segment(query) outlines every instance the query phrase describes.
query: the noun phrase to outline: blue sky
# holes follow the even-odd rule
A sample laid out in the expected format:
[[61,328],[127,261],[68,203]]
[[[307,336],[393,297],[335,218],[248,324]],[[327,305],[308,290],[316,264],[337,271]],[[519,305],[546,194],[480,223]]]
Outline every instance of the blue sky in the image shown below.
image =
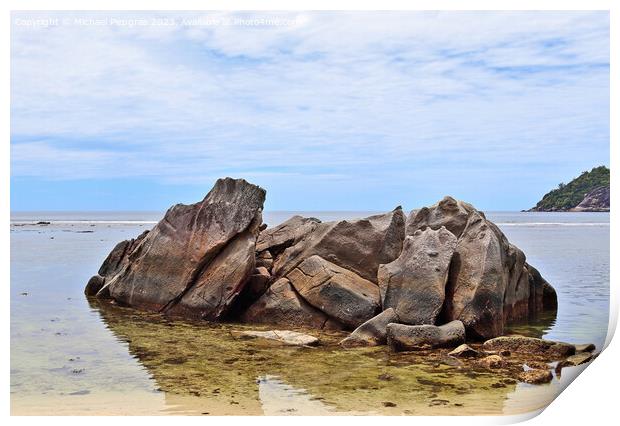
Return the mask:
[[[11,210],[162,210],[175,203],[199,201],[219,176],[243,177],[267,189],[267,210],[388,210],[399,204],[408,209],[434,203],[448,193],[486,210],[518,210],[532,206],[546,191],[599,164],[609,165],[609,15],[605,12],[456,12],[126,13],[18,13],[12,15],[11,68]],[[154,18],[175,19],[174,26],[151,26]],[[80,18],[100,19],[105,25],[77,24]],[[147,25],[131,25],[131,19],[145,19]]]

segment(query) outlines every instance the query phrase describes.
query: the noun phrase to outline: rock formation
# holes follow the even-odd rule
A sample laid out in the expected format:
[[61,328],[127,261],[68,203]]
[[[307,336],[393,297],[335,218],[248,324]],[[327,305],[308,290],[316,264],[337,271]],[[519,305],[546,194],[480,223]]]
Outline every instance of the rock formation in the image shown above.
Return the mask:
[[254,267],[255,242],[262,222],[262,207],[265,197],[265,190],[246,181],[227,178],[219,180],[203,201],[190,205],[178,204],[169,209],[162,220],[149,232],[135,240],[118,244],[99,271],[105,282],[97,295],[110,297],[122,304],[139,308],[208,319],[218,319],[224,315],[246,282]]
[[360,219],[329,222],[296,216],[271,229],[261,223],[265,190],[240,179],[219,179],[206,198],[197,204],[173,206],[156,226],[135,239],[121,242],[110,253],[95,276],[89,280],[84,292],[89,296],[112,299],[119,304],[171,315],[216,321],[225,320],[319,329],[355,330],[342,346],[376,345],[391,341],[393,347],[406,348],[417,346],[411,342],[425,335],[430,346],[463,343],[466,337],[479,341],[502,335],[506,323],[537,315],[543,311],[557,308],[557,297],[554,290],[526,260],[525,254],[509,242],[501,231],[470,204],[447,197],[435,205],[415,210],[406,218],[400,206],[390,212]]
[[601,186],[587,193],[582,201],[575,207],[571,209],[571,211],[582,212],[608,212],[610,209],[610,186]]

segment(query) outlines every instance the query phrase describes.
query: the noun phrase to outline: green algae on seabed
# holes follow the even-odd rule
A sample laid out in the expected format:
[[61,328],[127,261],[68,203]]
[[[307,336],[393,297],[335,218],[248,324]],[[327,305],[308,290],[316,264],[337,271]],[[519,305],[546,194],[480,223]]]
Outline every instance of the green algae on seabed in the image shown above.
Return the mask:
[[[182,321],[117,306],[109,303],[92,300],[91,307],[99,312],[104,322],[120,341],[127,342],[130,353],[146,368],[165,396],[167,405],[185,413],[221,415],[298,414],[354,414],[485,415],[506,413],[505,402],[509,394],[515,391],[517,383],[500,371],[478,371],[453,365],[442,358],[413,353],[391,353],[384,347],[345,350],[336,345],[345,333],[332,332],[320,334],[321,346],[314,348],[282,346],[262,340],[236,340],[231,331],[247,329],[269,329],[269,327]],[[544,405],[539,395],[525,411],[537,409]]]

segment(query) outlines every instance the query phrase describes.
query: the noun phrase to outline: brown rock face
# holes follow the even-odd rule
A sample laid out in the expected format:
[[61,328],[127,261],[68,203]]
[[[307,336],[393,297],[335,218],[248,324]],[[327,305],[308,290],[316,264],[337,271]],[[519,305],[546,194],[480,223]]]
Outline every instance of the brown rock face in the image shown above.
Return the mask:
[[507,242],[503,236],[496,233],[494,227],[480,215],[472,214],[462,235],[457,244],[449,280],[449,284],[446,290],[446,302],[444,308],[444,312],[446,320],[459,320],[463,322],[469,335],[475,338],[486,338],[501,335],[504,327],[503,308],[504,296],[508,280],[506,256],[506,251]]
[[402,252],[398,258],[389,264],[381,265],[378,272],[378,278],[383,308],[393,308],[403,324],[435,324],[444,302],[445,290],[451,259],[457,244],[457,238],[443,226],[437,230],[426,228],[422,230],[417,230],[405,239]]
[[224,248],[209,264],[204,267],[193,283],[181,296],[170,304],[166,312],[172,315],[213,320],[222,317],[230,308],[232,304],[239,295],[254,269],[255,255],[254,251],[257,231],[256,222],[250,228],[232,240]]
[[286,278],[281,278],[274,283],[264,294],[241,315],[240,320],[247,323],[258,323],[284,325],[294,327],[324,328],[328,320],[327,315],[313,307],[302,299],[295,291]]
[[306,301],[332,318],[349,327],[355,328],[374,316],[380,308],[379,289],[377,285],[364,279],[352,272],[327,261],[319,256],[315,255],[305,260],[287,275],[293,287]]
[[306,259],[314,255],[318,255],[328,261],[353,272],[365,279],[377,283],[377,271],[380,264],[388,263],[397,258],[401,251],[404,237],[405,218],[402,209],[399,207],[391,212],[362,219],[351,221],[329,222],[317,224],[316,228],[296,244],[284,250],[274,263],[272,272],[276,277],[285,276]]
[[344,347],[373,346],[382,345],[387,343],[387,325],[391,323],[396,323],[400,321],[394,309],[388,308],[381,313],[362,324],[356,329],[346,338],[341,341],[340,345]]
[[[254,251],[256,238],[261,221],[262,206],[265,198],[265,190],[241,179],[237,180],[227,178],[218,180],[213,188],[202,202],[190,205],[177,205],[170,208],[162,220],[136,244],[132,244],[130,253],[125,249],[120,266],[105,276],[106,282],[100,293],[106,290],[112,298],[123,304],[149,310],[178,312],[184,315],[218,319],[224,313],[241,289],[254,267]],[[118,245],[110,256],[117,257],[113,252],[121,250]]]

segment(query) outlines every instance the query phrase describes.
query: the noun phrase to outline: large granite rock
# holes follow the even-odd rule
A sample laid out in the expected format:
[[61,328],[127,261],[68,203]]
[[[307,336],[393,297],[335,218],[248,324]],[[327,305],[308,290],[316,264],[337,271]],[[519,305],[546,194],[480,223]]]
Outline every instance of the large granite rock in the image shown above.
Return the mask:
[[344,347],[372,346],[383,345],[387,343],[387,325],[391,323],[398,323],[399,319],[394,309],[389,308],[367,321],[354,330],[349,336],[341,341],[340,345]]
[[262,207],[265,197],[265,190],[240,179],[225,178],[218,181],[203,201],[190,205],[178,204],[169,209],[162,220],[136,244],[131,244],[130,251],[124,254],[119,268],[111,268],[105,276],[105,286],[98,292],[108,295],[122,304],[149,310],[176,312],[185,315],[213,319],[221,317],[241,290],[254,266],[255,241],[262,221]]
[[350,271],[325,260],[319,256],[315,255],[305,260],[289,273],[287,277],[295,289],[306,301],[332,318],[349,327],[355,328],[374,316],[380,308],[380,299],[378,286]]
[[85,289],[87,295],[113,299],[120,304],[175,315],[213,320],[240,318],[245,321],[318,328],[359,329],[349,341],[383,342],[384,319],[392,314],[375,315],[392,308],[399,322],[410,324],[431,324],[455,320],[463,322],[469,337],[485,339],[501,335],[507,322],[537,315],[542,311],[557,308],[557,297],[554,290],[526,260],[525,254],[509,242],[499,228],[468,204],[447,196],[434,206],[414,210],[406,221],[400,206],[390,212],[356,220],[321,223],[318,219],[296,216],[271,229],[262,224],[262,207],[266,191],[245,181],[227,178],[218,180],[204,200],[196,204],[173,206],[156,226],[135,239],[121,242],[110,253],[95,276],[90,279]]
[[273,275],[278,277],[285,276],[306,259],[312,256],[317,255],[330,262],[353,272],[368,281],[377,282],[377,271],[380,264],[388,263],[397,258],[401,251],[404,237],[405,219],[402,209],[399,207],[391,212],[351,221],[328,222],[317,224],[315,229],[297,243],[287,249],[275,260],[272,271]]
[[429,348],[446,347],[455,347],[465,342],[465,329],[462,322],[458,321],[452,321],[448,323],[440,326],[428,325],[408,325],[392,323],[387,326],[387,341],[388,345],[392,350],[397,351],[416,350]]
[[457,244],[457,238],[443,226],[438,231],[427,227],[423,230],[417,230],[405,239],[402,252],[398,258],[389,264],[381,265],[378,272],[378,277],[383,309],[393,308],[403,324],[435,324],[444,302],[445,290],[450,263]]
[[[241,321],[247,323],[285,325],[292,327],[302,327],[322,329],[328,325],[328,316],[319,310],[315,308],[302,299],[292,287],[287,278],[281,278],[271,285],[269,289],[239,317]],[[332,322],[332,328],[342,328],[337,326]]]
[[469,336],[482,339],[497,336],[503,333],[504,323],[503,308],[504,296],[509,276],[508,271],[507,252],[508,244],[506,238],[496,228],[481,215],[473,213],[470,217],[457,245],[450,274],[449,282],[446,288],[446,302],[444,306],[444,315],[447,320],[461,320],[466,328]]

